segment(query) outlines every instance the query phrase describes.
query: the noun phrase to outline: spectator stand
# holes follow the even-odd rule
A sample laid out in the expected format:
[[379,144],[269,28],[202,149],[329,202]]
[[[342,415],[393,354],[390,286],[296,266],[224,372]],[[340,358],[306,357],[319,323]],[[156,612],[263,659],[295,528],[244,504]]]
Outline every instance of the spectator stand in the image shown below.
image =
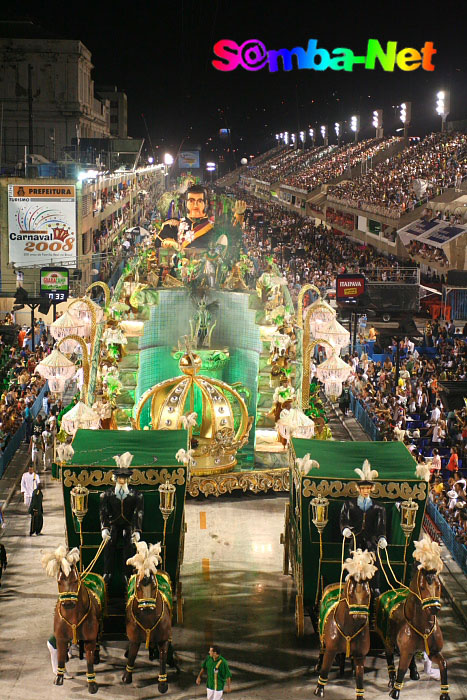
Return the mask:
[[[9,440],[0,458],[0,479],[11,460],[15,454],[25,437],[26,431],[26,425],[24,421],[20,427]],[[34,419],[42,409],[42,404],[45,392],[48,391],[48,383],[46,382],[40,391],[31,409],[32,414]]]
[[427,513],[438,530],[444,543],[449,550],[454,559],[462,569],[464,575],[467,575],[467,547],[461,542],[456,539],[456,536],[454,531],[441,514],[435,504],[428,500],[427,502],[426,509]]

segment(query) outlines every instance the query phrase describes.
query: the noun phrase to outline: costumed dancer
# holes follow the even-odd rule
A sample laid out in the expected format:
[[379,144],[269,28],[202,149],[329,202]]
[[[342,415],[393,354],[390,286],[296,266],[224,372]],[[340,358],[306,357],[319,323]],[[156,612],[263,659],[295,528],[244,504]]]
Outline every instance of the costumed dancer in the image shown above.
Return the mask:
[[[109,583],[115,570],[116,563],[127,578],[132,575],[131,567],[127,566],[126,562],[134,553],[134,543],[140,540],[144,511],[144,502],[143,495],[129,486],[128,482],[133,473],[129,466],[134,456],[127,452],[122,455],[114,457],[118,465],[118,469],[114,470],[113,474],[116,481],[115,487],[108,489],[100,495],[100,514],[102,538],[109,540],[104,550],[104,580]],[[121,561],[115,562],[119,542],[123,544],[121,552]]]
[[51,467],[53,461],[54,453],[54,437],[52,433],[47,428],[42,432],[43,454],[44,467],[44,471]]
[[[351,538],[353,532],[356,544],[351,541],[351,549],[358,548],[372,552],[376,555],[378,547],[383,549],[387,547],[386,532],[386,509],[370,497],[374,484],[373,480],[378,477],[378,471],[372,470],[369,461],[365,460],[361,469],[354,470],[360,477],[358,484],[359,496],[348,500],[343,504],[340,515],[340,527],[342,535],[347,538]],[[372,590],[375,598],[380,595],[379,585],[379,569],[371,581]]]
[[34,490],[36,489],[38,483],[40,483],[40,476],[36,473],[33,463],[29,467],[27,472],[23,473],[21,481],[21,491],[24,496],[24,501],[25,505],[29,508]]
[[31,462],[34,468],[34,471],[39,472],[40,468],[43,463],[43,443],[41,435],[35,432],[31,437],[29,448],[30,456],[31,454]]
[[43,497],[42,486],[39,482],[32,495],[31,502],[28,511],[31,517],[30,526],[30,531],[29,535],[32,536],[33,534],[40,535],[43,527]]

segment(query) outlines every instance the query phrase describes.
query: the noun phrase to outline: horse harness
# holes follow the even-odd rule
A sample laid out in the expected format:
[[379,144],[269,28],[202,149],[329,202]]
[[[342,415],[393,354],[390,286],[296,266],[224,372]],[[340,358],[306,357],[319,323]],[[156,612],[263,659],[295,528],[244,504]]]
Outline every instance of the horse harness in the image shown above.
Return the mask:
[[[81,626],[88,616],[91,610],[91,598],[89,589],[85,585],[84,587],[88,596],[88,606],[86,611],[78,623],[74,624],[69,622],[63,615],[60,608],[62,603],[69,601],[78,602],[82,581],[80,577],[78,587],[76,591],[66,591],[59,594],[56,609],[61,620],[65,622],[72,630],[73,637],[72,638],[72,643],[76,645],[78,641],[77,636],[77,629]],[[100,602],[95,594],[92,591],[90,592],[94,595],[100,606]]]
[[336,618],[336,613],[340,603],[342,602],[346,603],[349,610],[349,615],[356,615],[356,614],[369,616],[369,605],[351,605],[346,594],[344,597],[340,598],[333,612],[333,618],[337,629],[340,634],[346,641],[346,658],[350,658],[350,642],[354,639],[367,627],[367,621],[365,621],[361,627],[352,635],[346,635],[341,628]]
[[156,584],[155,597],[147,598],[138,598],[136,591],[137,591],[137,587],[135,583],[135,593],[132,595],[127,604],[127,608],[129,608],[132,620],[139,626],[146,635],[145,648],[149,649],[150,638],[151,634],[158,626],[164,614],[165,606],[164,597],[160,594],[160,598],[162,601],[162,609],[160,614],[154,625],[150,628],[144,627],[134,614],[133,605],[134,600],[136,600],[138,608],[157,608],[157,597],[159,593],[159,586],[157,577],[155,577]]
[[[427,633],[423,633],[412,624],[409,620],[406,613],[406,602],[405,600],[403,612],[405,621],[414,632],[423,639],[426,653],[428,656],[430,652],[428,644],[428,640],[435,631],[437,624],[437,618],[435,614],[431,630]],[[431,596],[422,599],[421,595],[419,582],[420,570],[417,576],[417,585],[418,593],[414,591],[410,591],[421,603],[422,610],[429,607],[434,606],[441,607],[440,598]]]

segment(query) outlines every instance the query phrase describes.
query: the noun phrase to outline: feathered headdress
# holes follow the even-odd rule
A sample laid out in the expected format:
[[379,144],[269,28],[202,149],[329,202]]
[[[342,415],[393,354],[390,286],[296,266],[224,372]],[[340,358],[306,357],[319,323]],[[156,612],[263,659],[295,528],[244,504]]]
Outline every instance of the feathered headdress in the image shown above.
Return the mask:
[[439,544],[431,540],[428,534],[424,533],[420,541],[414,541],[415,549],[413,555],[414,559],[420,562],[417,568],[420,569],[424,569],[428,571],[435,570],[438,575],[441,572],[444,566],[441,557],[441,548]]
[[49,552],[42,555],[41,562],[48,576],[56,578],[61,569],[66,577],[70,574],[71,568],[79,559],[79,551],[76,547],[67,552],[65,545],[58,546],[54,552]]
[[160,556],[161,548],[161,543],[151,544],[148,545],[145,541],[136,542],[137,551],[136,555],[126,560],[126,564],[135,568],[140,578],[151,575],[151,573],[155,575],[157,571],[157,567],[162,561]]
[[344,568],[349,572],[346,577],[346,581],[351,577],[357,582],[371,579],[377,571],[377,568],[374,564],[375,558],[375,554],[366,550],[362,551],[359,547],[357,550],[351,552],[351,556],[344,561]]
[[319,463],[315,460],[311,459],[309,453],[306,453],[303,458],[296,458],[295,463],[298,469],[302,475],[306,475],[313,468],[319,469],[320,467]]
[[70,444],[63,443],[57,446],[57,454],[60,461],[65,462],[71,461],[74,454],[74,450]]
[[423,464],[418,464],[416,467],[416,471],[415,473],[418,478],[427,481],[425,482],[429,482],[430,478],[430,465],[426,464],[421,463]]
[[354,470],[360,477],[360,485],[372,485],[374,479],[378,478],[378,471],[371,469],[371,465],[366,458],[362,465],[362,469],[356,467]]

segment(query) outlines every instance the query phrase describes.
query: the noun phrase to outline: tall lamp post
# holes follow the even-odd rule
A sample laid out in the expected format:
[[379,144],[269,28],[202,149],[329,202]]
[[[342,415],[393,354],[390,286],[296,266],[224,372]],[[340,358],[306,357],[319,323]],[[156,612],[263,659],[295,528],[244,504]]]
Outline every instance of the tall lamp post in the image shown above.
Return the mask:
[[360,116],[358,115],[352,115],[350,121],[350,128],[354,133],[354,141],[357,142],[358,140],[358,136],[360,128]]
[[164,163],[165,167],[164,174],[164,188],[166,192],[168,189],[169,171],[169,167],[173,165],[174,159],[172,155],[168,153],[164,153]]
[[404,139],[407,140],[408,136],[408,128],[410,124],[411,118],[411,102],[403,102],[400,106],[400,119],[403,125],[404,129]]
[[436,110],[437,114],[441,117],[442,121],[441,126],[441,131],[444,132],[446,127],[446,118],[450,111],[450,94],[447,90],[442,90],[437,92]]

